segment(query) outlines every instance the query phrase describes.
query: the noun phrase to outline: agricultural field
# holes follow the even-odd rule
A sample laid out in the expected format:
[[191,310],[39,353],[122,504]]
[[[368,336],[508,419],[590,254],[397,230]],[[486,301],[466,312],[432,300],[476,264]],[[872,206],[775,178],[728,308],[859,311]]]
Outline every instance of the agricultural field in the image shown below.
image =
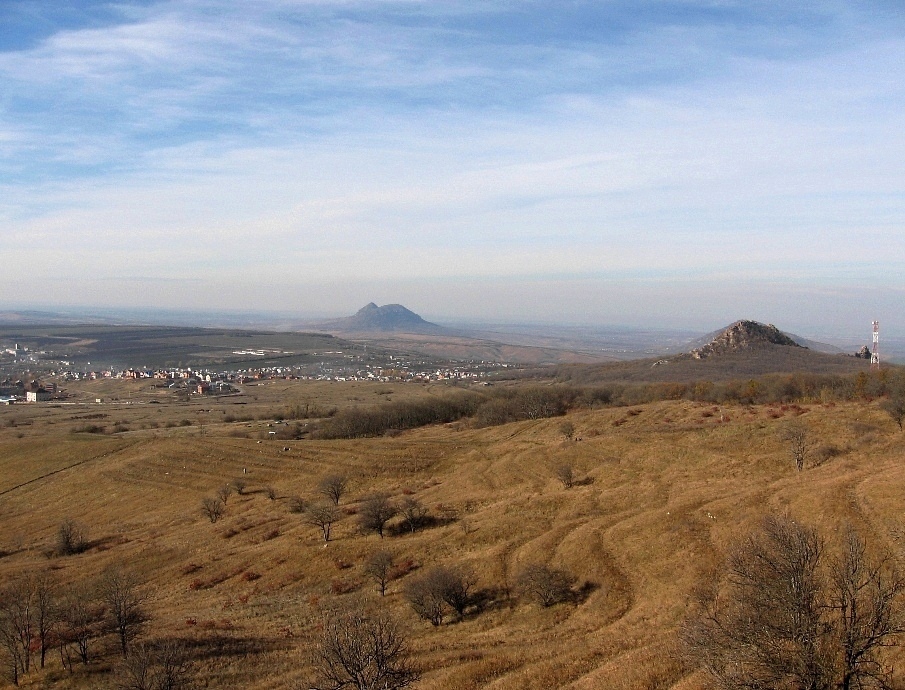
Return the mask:
[[[567,415],[480,427],[468,418],[369,438],[337,440],[291,439],[281,432],[286,410],[304,407],[322,414],[350,407],[441,398],[455,392],[438,385],[266,381],[227,398],[157,399],[139,382],[80,382],[70,406],[50,403],[0,407],[0,578],[7,584],[26,574],[49,573],[61,595],[100,583],[112,567],[130,574],[138,584],[148,618],[133,642],[175,639],[189,652],[194,683],[205,688],[309,688],[319,678],[318,649],[331,622],[351,611],[391,617],[404,637],[419,688],[520,690],[533,688],[701,690],[706,677],[678,651],[678,633],[693,608],[694,593],[720,573],[726,552],[768,514],[783,514],[818,528],[830,548],[851,524],[878,550],[905,557],[905,435],[877,401],[746,404],[666,400],[633,405],[576,406]],[[20,676],[22,687],[84,688],[115,687],[122,676],[118,639],[108,632],[93,639],[88,664],[53,649],[44,668]],[[447,607],[438,622],[423,619],[411,604],[412,584],[438,566],[467,574],[471,588],[461,614]],[[529,595],[522,575],[531,565],[570,574],[568,587],[548,603]],[[416,523],[398,514],[386,521],[383,536],[361,524],[375,493],[399,507],[416,503],[423,508]],[[348,478],[333,515],[329,541],[306,507],[326,503],[318,485],[331,474]],[[805,428],[810,444],[805,468],[797,471],[783,430]],[[84,546],[68,556],[59,552],[59,527],[68,521],[84,530]],[[366,567],[378,551],[390,554],[384,594]],[[201,508],[227,484],[233,486],[215,522]],[[894,648],[886,659],[899,665],[898,681],[905,679],[905,654]]]

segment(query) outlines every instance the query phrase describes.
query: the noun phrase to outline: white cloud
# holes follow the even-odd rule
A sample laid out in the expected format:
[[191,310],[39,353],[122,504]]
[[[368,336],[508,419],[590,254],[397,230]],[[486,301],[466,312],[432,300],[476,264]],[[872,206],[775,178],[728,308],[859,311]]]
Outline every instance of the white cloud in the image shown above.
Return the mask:
[[[242,286],[242,307],[271,301],[272,290],[364,281],[369,285],[448,284],[481,284],[501,275],[530,292],[546,280],[549,294],[528,303],[556,314],[555,298],[592,300],[592,286],[617,277],[639,306],[676,293],[684,274],[709,283],[741,275],[769,303],[773,280],[788,286],[803,272],[822,285],[853,267],[871,266],[879,284],[895,285],[905,253],[905,173],[900,169],[905,147],[899,120],[905,98],[898,74],[905,52],[902,36],[863,37],[844,48],[825,39],[797,54],[767,28],[754,27],[755,36],[773,36],[759,52],[733,28],[711,23],[652,22],[610,40],[523,39],[465,13],[462,5],[411,2],[406,23],[398,4],[258,1],[240,4],[178,0],[130,10],[130,21],[109,27],[63,31],[30,49],[0,54],[0,89],[11,86],[17,94],[0,101],[1,220],[11,231],[0,236],[9,279],[25,280],[29,259],[70,278],[90,297],[109,293],[109,285],[140,274],[161,287],[143,293],[172,301],[181,293],[171,286],[191,277],[196,301],[222,298],[223,273]],[[809,30],[793,26],[790,45]],[[667,290],[650,275],[674,281]],[[482,5],[482,13],[509,5]]]

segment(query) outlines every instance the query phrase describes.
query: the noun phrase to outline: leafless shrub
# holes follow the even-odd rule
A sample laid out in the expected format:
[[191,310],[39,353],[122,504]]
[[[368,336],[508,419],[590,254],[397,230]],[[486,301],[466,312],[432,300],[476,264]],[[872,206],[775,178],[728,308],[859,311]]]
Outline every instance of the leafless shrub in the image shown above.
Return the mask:
[[727,561],[724,583],[702,598],[699,613],[683,625],[682,638],[689,657],[703,668],[723,688],[886,688],[889,674],[883,663],[882,654],[905,631],[900,606],[905,584],[896,573],[889,558],[871,558],[862,539],[851,529],[844,535],[841,553],[831,560],[825,557],[824,543],[816,531],[784,517],[771,516],[765,519],[760,529],[734,548]]
[[399,512],[406,528],[412,533],[423,526],[428,516],[428,509],[416,498],[412,496],[406,496],[399,502]]
[[375,532],[383,539],[386,523],[396,515],[398,510],[387,494],[383,493],[378,493],[370,496],[362,502],[359,512],[359,523],[362,530]]
[[271,501],[275,501],[277,498],[277,490],[272,486],[268,485],[263,488],[266,497]]
[[57,634],[63,665],[72,670],[72,657],[70,652],[74,648],[77,657],[84,665],[90,662],[90,649],[93,642],[105,632],[104,625],[105,609],[103,604],[98,598],[96,590],[90,586],[83,584],[72,587],[62,602],[59,611],[60,624]]
[[404,589],[404,595],[415,612],[423,619],[429,621],[435,626],[441,625],[446,613],[446,605],[439,587],[432,578],[427,574],[414,578],[407,582]]
[[224,484],[217,489],[217,497],[225,504],[227,503],[228,499],[232,493],[233,487],[229,484]]
[[330,503],[324,504],[315,504],[308,507],[305,514],[305,519],[307,523],[320,529],[325,543],[329,542],[333,524],[341,518],[341,511],[334,505]]
[[134,646],[128,657],[123,658],[116,668],[115,686],[122,690],[183,690],[192,686],[193,666],[190,651],[183,640],[168,639],[152,643],[141,643]]
[[209,519],[211,523],[216,523],[223,515],[225,510],[225,506],[222,500],[217,497],[206,497],[202,499],[201,506],[201,511],[203,515]]
[[805,467],[805,463],[812,450],[812,441],[807,427],[801,424],[791,423],[782,428],[779,435],[782,440],[786,441],[792,458],[798,471],[802,471]]
[[571,463],[560,463],[554,469],[554,476],[563,484],[564,488],[568,489],[573,487],[575,482],[574,470]]
[[67,517],[60,525],[57,532],[57,537],[56,550],[59,555],[72,555],[80,553],[86,550],[88,545],[87,528],[85,525]]
[[337,474],[332,474],[322,478],[318,484],[317,491],[323,496],[335,505],[339,505],[340,500],[345,493],[348,485],[348,479],[345,475]]
[[140,585],[138,578],[133,574],[114,567],[105,572],[101,581],[100,590],[102,600],[106,606],[111,629],[117,636],[123,656],[127,656],[129,645],[145,628],[150,618],[145,606],[147,594]]
[[364,567],[364,571],[376,584],[381,596],[385,595],[387,586],[394,571],[394,559],[392,553],[382,550],[372,554],[366,562]]
[[533,563],[525,566],[519,571],[516,580],[517,591],[522,595],[539,603],[545,608],[570,599],[571,591],[575,579],[569,572],[538,563]]
[[231,485],[235,490],[238,495],[243,495],[245,490],[248,485],[247,481],[244,478],[240,477],[235,479],[231,482]]
[[290,496],[287,500],[287,505],[289,512],[298,514],[305,512],[306,508],[306,503],[301,497],[297,496]]
[[901,431],[903,428],[903,422],[905,422],[905,397],[892,397],[880,403],[880,408],[887,413],[894,422],[896,422]]
[[436,626],[441,625],[445,614],[445,606],[451,608],[461,619],[472,600],[472,591],[476,581],[474,573],[463,566],[449,567],[438,566],[431,569],[408,584],[405,590],[406,597],[416,613]]
[[833,458],[843,454],[843,450],[833,444],[821,444],[814,449],[811,456],[812,458],[812,463],[816,466],[821,465]]
[[368,616],[358,612],[350,612],[337,615],[326,622],[323,634],[315,652],[315,663],[320,677],[314,688],[321,690],[339,690],[343,688],[354,688],[358,690],[397,690],[407,687],[416,681],[419,675],[410,662],[405,637],[395,621],[383,614]]
[[572,440],[574,436],[575,432],[575,428],[574,424],[570,421],[562,421],[559,426],[559,430],[567,440]]

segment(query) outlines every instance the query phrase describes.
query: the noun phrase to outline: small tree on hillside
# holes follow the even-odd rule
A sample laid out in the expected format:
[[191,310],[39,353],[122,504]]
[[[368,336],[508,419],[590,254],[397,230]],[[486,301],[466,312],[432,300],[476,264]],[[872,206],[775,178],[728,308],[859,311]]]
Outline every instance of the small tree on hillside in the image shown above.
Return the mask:
[[376,584],[381,596],[385,596],[387,586],[390,580],[394,565],[393,555],[389,551],[382,550],[374,553],[369,557],[364,567],[364,571]]
[[321,690],[339,690],[343,688],[353,688],[357,690],[398,690],[407,687],[416,681],[420,676],[410,662],[405,636],[396,622],[384,614],[368,616],[358,612],[340,613],[326,622],[323,634],[315,650],[314,659],[320,678],[314,688]]
[[228,499],[234,490],[230,484],[222,484],[217,490],[217,497],[225,504],[227,503]]
[[780,438],[788,443],[788,448],[797,470],[800,471],[804,470],[805,463],[812,449],[812,442],[809,431],[806,426],[797,423],[793,423],[784,427],[780,432]]
[[383,539],[386,523],[396,515],[398,510],[386,493],[379,493],[372,495],[363,501],[359,510],[359,521],[361,528],[365,531],[374,531]]
[[122,655],[127,657],[129,643],[143,631],[150,618],[145,607],[147,595],[141,588],[136,576],[115,567],[105,572],[100,585],[101,598],[106,605],[111,628],[118,638]]
[[103,634],[105,607],[98,599],[96,590],[92,587],[81,583],[68,591],[60,606],[60,621],[57,634],[60,647],[60,656],[63,661],[63,665],[72,668],[70,648],[74,647],[78,658],[84,665],[90,662],[90,650],[92,642]]
[[406,496],[400,501],[399,508],[399,514],[401,515],[404,525],[413,533],[423,525],[427,518],[428,514],[428,509],[416,498],[412,496]]
[[574,424],[570,421],[564,421],[560,423],[559,428],[560,431],[567,440],[573,440],[575,432],[575,428]]
[[57,532],[57,541],[56,550],[59,555],[72,555],[80,553],[86,550],[88,545],[88,531],[86,526],[70,518],[66,518],[60,525]]
[[322,504],[315,504],[308,507],[305,514],[305,519],[307,523],[320,529],[323,537],[324,542],[329,542],[333,524],[340,519],[340,511],[335,505],[328,503]]
[[220,498],[214,497],[206,497],[202,499],[201,506],[201,510],[203,515],[208,518],[211,523],[215,523],[223,516],[225,509],[224,503]]
[[575,479],[574,470],[571,463],[559,463],[554,469],[554,475],[563,485],[567,489],[574,487]]
[[442,583],[439,579],[434,577],[434,573],[431,571],[408,581],[404,588],[404,595],[417,615],[437,626],[442,624],[446,611],[446,603],[443,596]]
[[335,505],[339,505],[340,500],[345,493],[348,485],[348,479],[345,475],[337,474],[331,474],[321,479],[318,485],[317,490],[320,494],[330,501]]
[[881,654],[905,632],[900,608],[905,586],[888,557],[871,558],[862,539],[851,529],[843,536],[841,553],[835,558],[826,558],[824,543],[816,531],[786,517],[768,516],[757,531],[731,550],[722,584],[702,599],[699,613],[686,623],[681,634],[690,656],[722,687],[746,689],[773,688],[801,688],[818,690],[888,688],[888,671]]
[[901,431],[903,428],[903,422],[905,422],[905,397],[895,397],[882,401],[879,407],[887,413],[898,426]]
[[123,658],[116,669],[115,686],[123,690],[182,690],[191,687],[193,668],[191,655],[185,641],[174,639],[168,639],[152,643],[139,643],[133,646],[128,657]]
[[545,608],[567,600],[571,594],[571,589],[575,579],[573,575],[565,570],[555,568],[539,563],[532,563],[524,566],[519,572],[516,579],[516,585],[519,592],[523,595],[539,603]]

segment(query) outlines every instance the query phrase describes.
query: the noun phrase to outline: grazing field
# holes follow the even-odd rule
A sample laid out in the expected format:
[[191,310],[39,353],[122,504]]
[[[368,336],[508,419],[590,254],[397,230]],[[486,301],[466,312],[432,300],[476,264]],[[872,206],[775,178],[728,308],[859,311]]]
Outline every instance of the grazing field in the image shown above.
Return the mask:
[[[113,565],[140,575],[150,620],[138,639],[176,638],[189,648],[200,688],[308,688],[317,671],[312,659],[325,626],[341,610],[384,611],[398,621],[421,677],[415,687],[460,689],[591,688],[696,690],[704,677],[675,653],[676,632],[689,610],[693,592],[718,569],[727,548],[769,512],[785,513],[817,527],[831,544],[844,524],[853,524],[876,547],[904,556],[905,435],[876,402],[720,405],[683,400],[577,410],[560,417],[477,428],[467,419],[371,439],[339,440],[276,439],[282,409],[303,404],[322,409],[447,395],[443,386],[267,381],[229,399],[156,400],[137,383],[85,382],[73,400],[110,399],[107,404],[33,404],[0,408],[0,578],[9,583],[20,574],[49,571],[63,592],[96,580]],[[438,626],[418,617],[405,594],[411,583],[437,565],[458,568],[475,576],[469,603],[460,616],[449,609]],[[58,651],[48,657],[47,667],[19,678],[23,687],[112,688],[120,655],[113,635],[94,640],[90,662],[62,669]],[[529,563],[568,571],[574,578],[564,600],[544,607],[521,592],[519,575]],[[370,496],[380,491],[398,506],[416,499],[427,511],[414,529],[399,514],[388,521],[383,538],[359,527]],[[348,476],[329,542],[297,503],[318,504],[318,484],[325,476]],[[85,551],[66,556],[55,553],[59,526],[71,518],[88,532]],[[813,443],[804,472],[797,472],[781,430],[803,425]],[[390,552],[394,565],[383,597],[363,566],[381,549]],[[223,515],[214,523],[201,512],[201,503],[228,482],[243,490],[227,495]],[[895,649],[890,658],[905,667],[905,655]],[[570,488],[561,479],[563,465],[571,470]]]

